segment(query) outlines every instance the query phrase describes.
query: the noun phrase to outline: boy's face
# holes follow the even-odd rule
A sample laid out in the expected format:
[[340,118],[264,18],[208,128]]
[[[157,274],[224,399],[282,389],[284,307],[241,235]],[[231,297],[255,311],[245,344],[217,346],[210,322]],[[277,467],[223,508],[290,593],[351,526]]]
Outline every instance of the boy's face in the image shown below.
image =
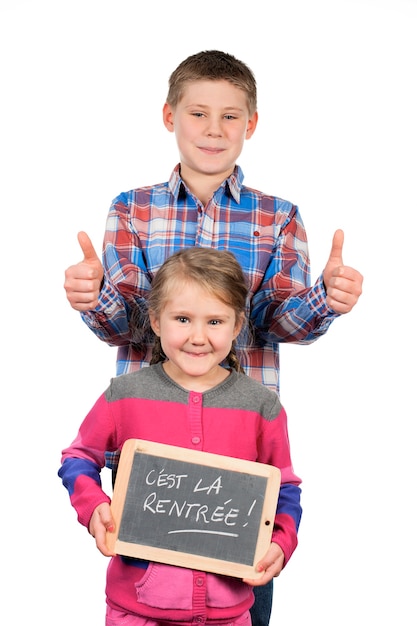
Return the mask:
[[242,150],[245,139],[249,139],[255,131],[257,120],[257,112],[250,116],[245,93],[225,80],[216,81],[200,80],[188,83],[182,98],[174,110],[169,104],[165,104],[163,111],[164,124],[169,131],[175,133],[180,155],[182,175],[186,178],[195,175],[205,175],[215,177],[223,180],[230,175]]

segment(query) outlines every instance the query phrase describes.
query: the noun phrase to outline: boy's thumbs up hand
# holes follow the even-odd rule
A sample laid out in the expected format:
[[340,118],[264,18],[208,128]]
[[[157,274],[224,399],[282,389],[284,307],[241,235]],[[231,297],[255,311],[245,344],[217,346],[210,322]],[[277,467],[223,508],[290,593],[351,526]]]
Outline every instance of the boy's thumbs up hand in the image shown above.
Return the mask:
[[78,235],[78,240],[84,256],[83,260],[75,265],[70,266],[65,272],[65,279],[64,286],[67,298],[73,309],[80,311],[85,311],[93,309],[97,306],[102,281],[104,273],[102,264],[87,233],[81,231]]
[[342,314],[349,312],[356,304],[362,292],[363,276],[356,270],[343,264],[342,254],[344,239],[344,235],[343,231],[339,229],[334,233],[331,252],[323,273],[325,287],[327,294],[327,304],[336,312]]

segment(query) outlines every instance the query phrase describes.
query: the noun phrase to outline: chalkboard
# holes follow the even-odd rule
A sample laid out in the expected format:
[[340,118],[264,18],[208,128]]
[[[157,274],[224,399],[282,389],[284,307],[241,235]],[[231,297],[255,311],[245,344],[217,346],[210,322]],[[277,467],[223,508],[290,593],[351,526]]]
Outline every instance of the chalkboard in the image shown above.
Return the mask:
[[107,534],[107,545],[113,553],[242,578],[256,578],[262,575],[255,571],[256,564],[265,554],[270,544],[280,485],[281,472],[273,466],[240,459],[137,439],[129,439],[124,445],[121,453],[111,507],[116,526],[115,532]]

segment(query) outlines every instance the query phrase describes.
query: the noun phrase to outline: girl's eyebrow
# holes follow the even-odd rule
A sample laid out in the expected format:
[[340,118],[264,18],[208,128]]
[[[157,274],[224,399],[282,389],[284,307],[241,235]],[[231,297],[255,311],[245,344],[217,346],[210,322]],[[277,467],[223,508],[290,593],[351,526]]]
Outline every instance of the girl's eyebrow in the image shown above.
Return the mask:
[[[167,309],[167,312],[171,315],[175,316],[192,317],[194,316],[194,313],[192,312],[181,309],[182,310]],[[232,315],[225,313],[219,313],[213,312],[215,313],[207,313],[204,317],[208,319],[229,319]]]

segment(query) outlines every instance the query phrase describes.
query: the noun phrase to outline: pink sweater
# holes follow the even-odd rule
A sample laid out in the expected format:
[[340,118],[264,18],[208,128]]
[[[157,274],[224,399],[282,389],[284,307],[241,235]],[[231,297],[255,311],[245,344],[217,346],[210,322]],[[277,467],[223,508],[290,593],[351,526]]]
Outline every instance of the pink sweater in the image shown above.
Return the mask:
[[[137,438],[275,465],[281,470],[281,484],[272,538],[283,550],[286,564],[297,545],[297,533],[301,515],[299,478],[293,472],[287,428],[287,417],[277,395],[249,377],[232,371],[223,383],[204,393],[190,392],[180,387],[165,374],[163,367],[159,364],[129,374],[116,377],[85,418],[73,443],[63,451],[59,475],[67,489],[80,522],[87,527],[94,509],[101,503],[111,501],[101,488],[100,473],[105,464],[105,451],[120,450],[127,439]],[[253,603],[253,589],[236,578],[117,556],[110,560],[107,575],[106,595],[108,604],[113,608],[154,619],[197,622],[231,620],[245,612]]]

